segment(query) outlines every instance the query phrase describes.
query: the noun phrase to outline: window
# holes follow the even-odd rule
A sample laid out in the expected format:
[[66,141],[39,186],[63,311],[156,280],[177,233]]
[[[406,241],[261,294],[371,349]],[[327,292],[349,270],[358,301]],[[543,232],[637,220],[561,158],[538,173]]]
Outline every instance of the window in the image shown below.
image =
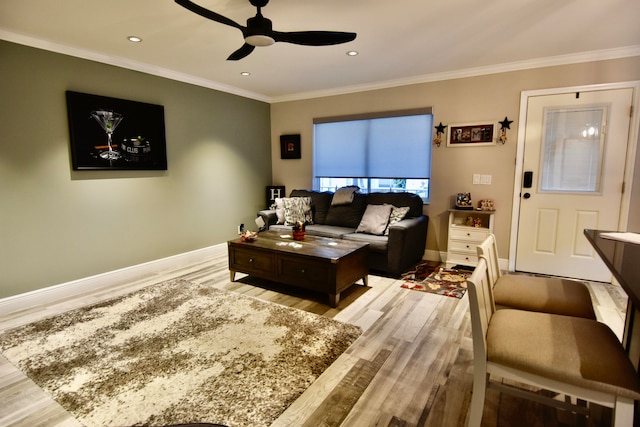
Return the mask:
[[429,197],[433,118],[430,107],[423,109],[352,116],[314,119],[314,189],[322,191],[333,190],[348,185],[358,185],[363,192],[409,191],[419,195],[427,202]]
[[603,130],[606,122],[607,112],[607,106],[596,106],[579,109],[545,109],[545,119],[543,137],[542,165],[540,187],[541,191],[550,192],[578,192],[599,194],[602,180],[602,166],[605,142],[605,134]]

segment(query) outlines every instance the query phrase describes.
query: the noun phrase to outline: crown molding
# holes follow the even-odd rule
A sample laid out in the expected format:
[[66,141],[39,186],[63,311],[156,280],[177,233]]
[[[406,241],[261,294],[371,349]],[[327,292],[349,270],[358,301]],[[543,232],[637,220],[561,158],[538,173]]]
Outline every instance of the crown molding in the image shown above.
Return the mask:
[[141,72],[152,75],[211,89],[240,96],[265,102],[270,102],[269,97],[261,94],[226,85],[213,81],[196,77],[191,75],[137,61],[115,56],[107,55],[97,52],[68,46],[0,29],[0,39],[19,44],[80,58]]
[[271,98],[270,102],[275,103],[339,95],[418,84],[472,77],[531,69],[615,59],[629,57],[640,56],[640,45],[619,48],[585,52],[507,63],[488,66],[421,75],[408,78],[337,88],[327,90],[293,94]]
[[45,50],[116,66],[190,84],[273,104],[276,103],[340,95],[417,84],[472,77],[508,72],[555,66],[640,56],[640,45],[593,51],[513,62],[488,66],[421,75],[403,79],[391,80],[359,85],[347,86],[318,91],[296,93],[282,96],[270,97],[265,95],[168,69],[116,56],[107,55],[89,50],[76,48],[0,29],[0,39]]

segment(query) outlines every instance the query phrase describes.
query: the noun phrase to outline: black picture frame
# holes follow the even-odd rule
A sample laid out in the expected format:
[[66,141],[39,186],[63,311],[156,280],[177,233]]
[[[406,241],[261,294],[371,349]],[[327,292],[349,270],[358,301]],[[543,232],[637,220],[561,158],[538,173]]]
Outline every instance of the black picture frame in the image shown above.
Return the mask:
[[300,134],[292,134],[290,135],[280,135],[281,155],[281,159],[301,159],[301,141]]
[[[72,91],[66,91],[71,157],[73,170],[167,170],[167,154],[164,115],[164,106]],[[109,145],[109,132],[111,137]]]

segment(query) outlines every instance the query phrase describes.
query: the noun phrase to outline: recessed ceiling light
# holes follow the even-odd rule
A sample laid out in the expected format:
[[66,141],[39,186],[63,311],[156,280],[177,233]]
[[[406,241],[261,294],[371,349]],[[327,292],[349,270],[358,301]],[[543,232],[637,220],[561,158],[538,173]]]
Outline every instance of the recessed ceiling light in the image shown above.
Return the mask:
[[132,42],[137,43],[141,42],[143,40],[140,37],[136,36],[128,36],[127,39]]
[[244,71],[244,72],[239,73],[243,76],[249,76],[252,74],[249,72]]
[[356,51],[348,51],[346,54],[349,56],[357,56],[358,54],[358,52]]

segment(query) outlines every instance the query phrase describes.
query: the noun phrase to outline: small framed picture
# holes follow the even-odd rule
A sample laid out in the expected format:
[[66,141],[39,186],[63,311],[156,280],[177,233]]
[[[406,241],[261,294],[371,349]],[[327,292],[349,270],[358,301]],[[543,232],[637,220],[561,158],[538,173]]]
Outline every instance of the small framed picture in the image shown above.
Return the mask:
[[281,159],[301,159],[301,143],[300,134],[293,134],[291,135],[280,135],[281,153]]
[[497,123],[491,122],[483,122],[478,124],[464,124],[452,125],[448,126],[449,132],[447,139],[447,146],[452,147],[488,146],[496,144],[497,130]]

